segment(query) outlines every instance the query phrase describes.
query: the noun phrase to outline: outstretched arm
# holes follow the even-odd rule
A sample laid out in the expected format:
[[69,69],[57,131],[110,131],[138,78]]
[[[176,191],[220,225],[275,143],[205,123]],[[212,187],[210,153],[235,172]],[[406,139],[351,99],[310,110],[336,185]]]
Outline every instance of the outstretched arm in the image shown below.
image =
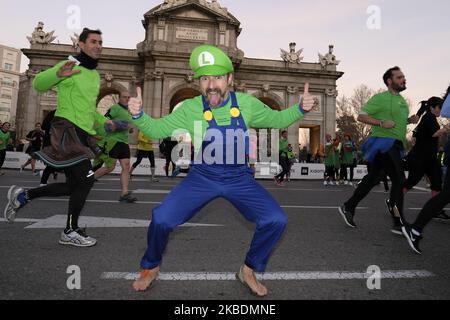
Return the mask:
[[36,77],[33,82],[33,88],[39,92],[43,92],[47,91],[51,89],[64,79],[76,74],[80,73],[80,70],[73,70],[74,66],[75,66],[75,62],[69,61],[63,61],[54,66],[54,67],[47,70],[39,73]]
[[309,92],[309,84],[306,82],[304,89],[303,97],[300,102],[300,103],[293,106],[288,109],[281,111],[273,110],[260,101],[256,99],[253,105],[253,111],[252,120],[250,126],[254,128],[274,128],[279,129],[288,127],[300,119],[304,117],[304,114],[312,110],[314,103],[314,97]]
[[159,119],[154,119],[143,112],[142,105],[142,93],[141,88],[137,87],[137,97],[132,97],[129,102],[128,107],[129,111],[133,118],[133,122],[146,136],[150,136],[154,139],[160,139],[172,136],[175,131],[182,129],[187,129],[186,124],[186,117],[183,108],[180,108],[176,110],[169,115]]

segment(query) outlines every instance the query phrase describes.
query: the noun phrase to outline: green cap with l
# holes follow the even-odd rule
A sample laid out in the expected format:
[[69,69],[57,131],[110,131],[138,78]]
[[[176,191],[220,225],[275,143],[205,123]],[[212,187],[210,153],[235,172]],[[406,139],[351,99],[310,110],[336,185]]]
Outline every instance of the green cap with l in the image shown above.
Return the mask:
[[228,74],[234,72],[234,68],[232,63],[229,57],[220,49],[214,46],[210,45],[202,45],[193,49],[190,59],[190,66],[194,74],[194,78],[198,78],[202,76],[218,76]]

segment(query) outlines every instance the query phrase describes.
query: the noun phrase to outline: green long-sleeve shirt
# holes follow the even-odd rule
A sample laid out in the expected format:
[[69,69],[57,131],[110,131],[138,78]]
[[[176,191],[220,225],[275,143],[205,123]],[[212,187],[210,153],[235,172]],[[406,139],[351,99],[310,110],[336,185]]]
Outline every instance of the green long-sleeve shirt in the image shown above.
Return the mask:
[[[202,98],[203,97],[200,96],[184,101],[182,105],[171,114],[160,119],[153,119],[145,114],[140,118],[133,121],[145,135],[150,136],[154,139],[161,139],[167,137],[172,136],[174,132],[182,130],[190,134],[196,151],[200,149],[208,124],[204,117]],[[237,101],[247,128],[272,128],[279,129],[286,128],[303,117],[298,104],[282,111],[273,110],[255,97],[244,93],[236,92]],[[227,105],[220,108],[212,109],[214,118],[219,126],[231,125],[231,117],[230,113],[231,101],[229,101]]]
[[[112,120],[119,120],[126,121],[129,123],[133,122],[132,121],[131,115],[129,113],[127,107],[125,107],[119,104],[114,104],[109,110],[106,115],[106,117]],[[129,131],[127,130],[122,130],[117,132],[111,133],[107,135],[107,139],[110,140],[127,144],[129,143]]]
[[5,132],[2,130],[0,130],[0,141],[3,143],[0,143],[0,150],[4,150],[6,149],[10,139],[10,133],[9,131]]
[[74,124],[91,135],[95,135],[94,125],[95,121],[102,125],[108,120],[97,111],[96,105],[100,87],[100,76],[96,70],[90,70],[81,66],[74,66],[73,70],[80,70],[81,72],[66,78],[60,78],[56,75],[58,71],[68,60],[60,62],[51,68],[38,74],[33,82],[33,87],[39,92],[45,92],[55,87],[58,91],[57,104],[57,109],[55,116],[67,119]]

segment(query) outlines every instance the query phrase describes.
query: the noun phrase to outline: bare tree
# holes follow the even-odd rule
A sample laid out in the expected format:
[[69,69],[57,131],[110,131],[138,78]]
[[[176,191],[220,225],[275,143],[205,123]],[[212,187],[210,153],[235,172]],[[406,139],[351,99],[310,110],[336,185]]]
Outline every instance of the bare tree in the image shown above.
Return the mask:
[[354,90],[353,94],[350,98],[343,96],[337,99],[337,124],[338,134],[342,135],[347,133],[351,135],[353,140],[358,147],[369,137],[371,128],[369,126],[357,121],[357,118],[362,108],[373,95],[379,92],[369,88],[366,85],[362,84]]

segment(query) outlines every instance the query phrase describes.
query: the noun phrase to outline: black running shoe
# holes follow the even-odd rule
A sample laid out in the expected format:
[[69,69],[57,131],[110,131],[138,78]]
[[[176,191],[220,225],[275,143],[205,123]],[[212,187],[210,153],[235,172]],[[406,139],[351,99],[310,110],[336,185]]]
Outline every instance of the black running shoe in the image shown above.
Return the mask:
[[409,226],[406,225],[402,227],[402,232],[403,234],[406,238],[410,246],[416,253],[420,254],[422,253],[419,247],[419,241],[423,238],[421,237],[423,236],[414,234],[413,229]]
[[346,210],[345,205],[344,205],[340,207],[339,206],[339,211],[345,222],[349,227],[356,228],[356,225],[353,220],[354,215],[355,214]]
[[134,197],[131,196],[131,192],[130,192],[125,195],[124,195],[119,198],[119,202],[128,203],[133,203],[137,201],[138,199]]

